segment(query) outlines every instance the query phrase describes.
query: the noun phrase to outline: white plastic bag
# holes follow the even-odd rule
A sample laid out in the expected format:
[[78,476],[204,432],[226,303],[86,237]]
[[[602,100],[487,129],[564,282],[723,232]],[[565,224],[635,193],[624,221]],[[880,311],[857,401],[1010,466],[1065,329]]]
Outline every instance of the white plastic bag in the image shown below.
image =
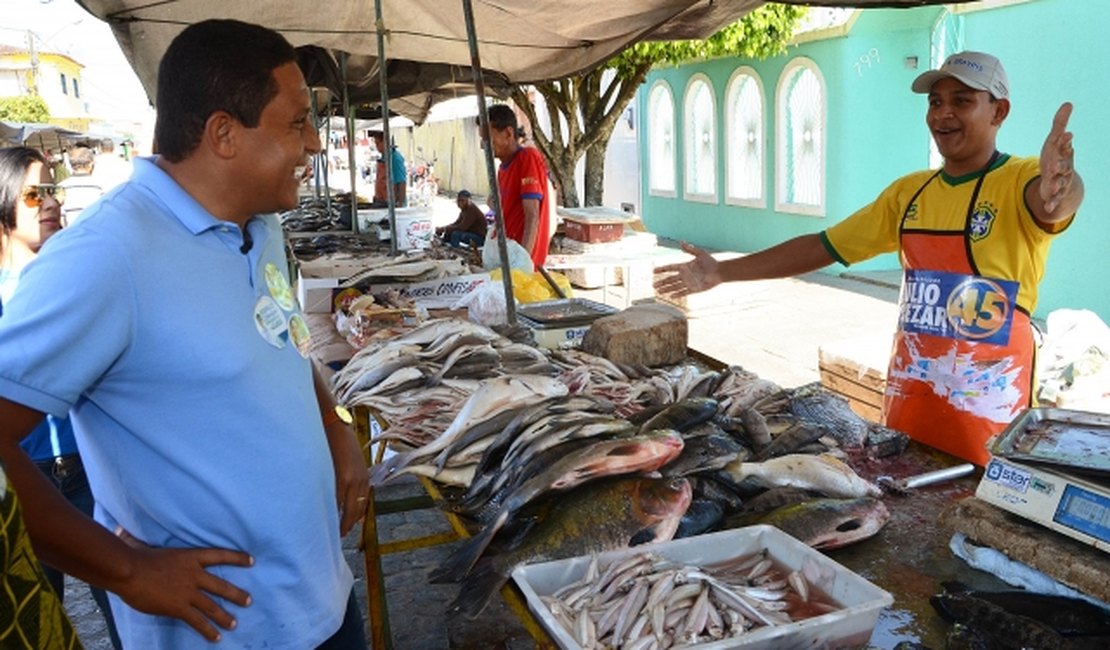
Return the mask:
[[452,305],[452,309],[459,309],[466,307],[468,311],[468,317],[471,321],[488,326],[504,324],[507,319],[507,314],[504,285],[500,282],[486,282],[480,286],[464,295]]
[[[506,240],[510,269],[518,269],[529,274],[534,272],[534,266],[529,253],[516,240],[508,239]],[[482,249],[482,261],[484,270],[493,270],[501,267],[498,244],[492,228]]]

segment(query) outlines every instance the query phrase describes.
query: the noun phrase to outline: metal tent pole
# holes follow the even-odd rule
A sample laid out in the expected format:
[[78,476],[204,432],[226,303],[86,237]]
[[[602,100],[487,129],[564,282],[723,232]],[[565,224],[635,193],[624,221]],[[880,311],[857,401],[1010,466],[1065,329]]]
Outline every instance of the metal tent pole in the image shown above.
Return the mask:
[[375,0],[376,26],[381,103],[383,142],[385,151],[381,152],[385,162],[387,185],[388,216],[390,224],[391,254],[396,256],[398,252],[398,243],[395,208],[394,183],[398,182],[393,177],[392,152],[392,145],[389,121],[388,98],[387,63],[384,40],[385,34],[382,7],[382,0]]
[[476,91],[478,106],[478,114],[481,132],[486,134],[485,158],[488,181],[490,189],[489,202],[495,216],[498,247],[501,264],[503,285],[505,293],[507,326],[517,324],[516,308],[512,285],[511,271],[508,260],[508,253],[503,216],[492,147],[490,140],[489,121],[486,106],[485,92],[471,0],[462,0],[465,21],[471,58],[471,69]]
[[354,108],[349,100],[347,77],[347,52],[340,52],[339,66],[342,83],[342,100],[344,108],[345,122],[345,129],[348,141],[348,155],[351,201],[351,231],[358,234],[361,228],[358,216],[358,196],[356,188],[355,140],[354,117],[353,112]]

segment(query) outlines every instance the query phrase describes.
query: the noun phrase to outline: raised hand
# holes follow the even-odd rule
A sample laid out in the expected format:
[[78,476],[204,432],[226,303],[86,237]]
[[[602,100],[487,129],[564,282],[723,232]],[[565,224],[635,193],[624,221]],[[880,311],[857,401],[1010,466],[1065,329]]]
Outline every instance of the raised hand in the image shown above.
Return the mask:
[[657,293],[673,297],[682,297],[709,289],[721,283],[721,278],[718,272],[718,263],[708,252],[695,246],[682,242],[681,249],[695,257],[689,262],[660,266],[655,269],[654,286]]
[[1055,114],[1051,130],[1042,147],[1040,159],[1041,182],[1039,188],[1039,195],[1043,202],[1045,210],[1049,215],[1053,214],[1063,198],[1071,191],[1074,178],[1074,150],[1072,144],[1073,134],[1066,129],[1073,107],[1071,103],[1063,103]]

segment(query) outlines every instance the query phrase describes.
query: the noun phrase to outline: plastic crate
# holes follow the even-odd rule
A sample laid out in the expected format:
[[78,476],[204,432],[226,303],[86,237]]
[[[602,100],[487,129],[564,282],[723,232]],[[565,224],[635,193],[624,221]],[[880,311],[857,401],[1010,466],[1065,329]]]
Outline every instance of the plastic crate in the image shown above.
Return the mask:
[[564,219],[566,237],[586,243],[610,242],[619,241],[623,237],[624,224],[620,222],[586,222],[569,219]]
[[[758,525],[605,553],[600,556],[602,564],[650,551],[670,560],[696,565],[703,565],[748,555],[766,549],[775,563],[801,572],[815,589],[841,608],[835,611],[786,625],[761,628],[743,635],[688,647],[702,650],[804,648],[855,648],[867,645],[882,609],[894,602],[891,595],[828,557],[771,526]],[[525,597],[530,609],[558,646],[564,650],[582,650],[580,646],[554,618],[540,599],[579,579],[584,575],[590,561],[586,555],[574,558],[518,567],[512,575]]]

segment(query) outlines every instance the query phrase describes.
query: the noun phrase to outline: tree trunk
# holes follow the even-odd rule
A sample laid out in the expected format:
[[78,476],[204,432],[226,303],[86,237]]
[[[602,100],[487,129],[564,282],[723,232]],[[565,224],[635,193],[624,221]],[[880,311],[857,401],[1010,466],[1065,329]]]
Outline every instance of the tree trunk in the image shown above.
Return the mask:
[[511,89],[511,96],[533,124],[533,141],[544,155],[561,193],[565,207],[581,206],[574,173],[578,161],[586,155],[585,205],[601,205],[604,179],[604,159],[609,139],[621,115],[645,78],[652,63],[644,62],[613,79],[603,87],[604,69],[596,69],[585,74],[552,82],[541,82],[533,86],[545,102],[551,119],[550,137],[539,126],[531,98],[519,87]]
[[607,140],[591,147],[586,151],[585,164],[585,206],[599,206],[603,204],[604,177],[604,167],[607,145]]

